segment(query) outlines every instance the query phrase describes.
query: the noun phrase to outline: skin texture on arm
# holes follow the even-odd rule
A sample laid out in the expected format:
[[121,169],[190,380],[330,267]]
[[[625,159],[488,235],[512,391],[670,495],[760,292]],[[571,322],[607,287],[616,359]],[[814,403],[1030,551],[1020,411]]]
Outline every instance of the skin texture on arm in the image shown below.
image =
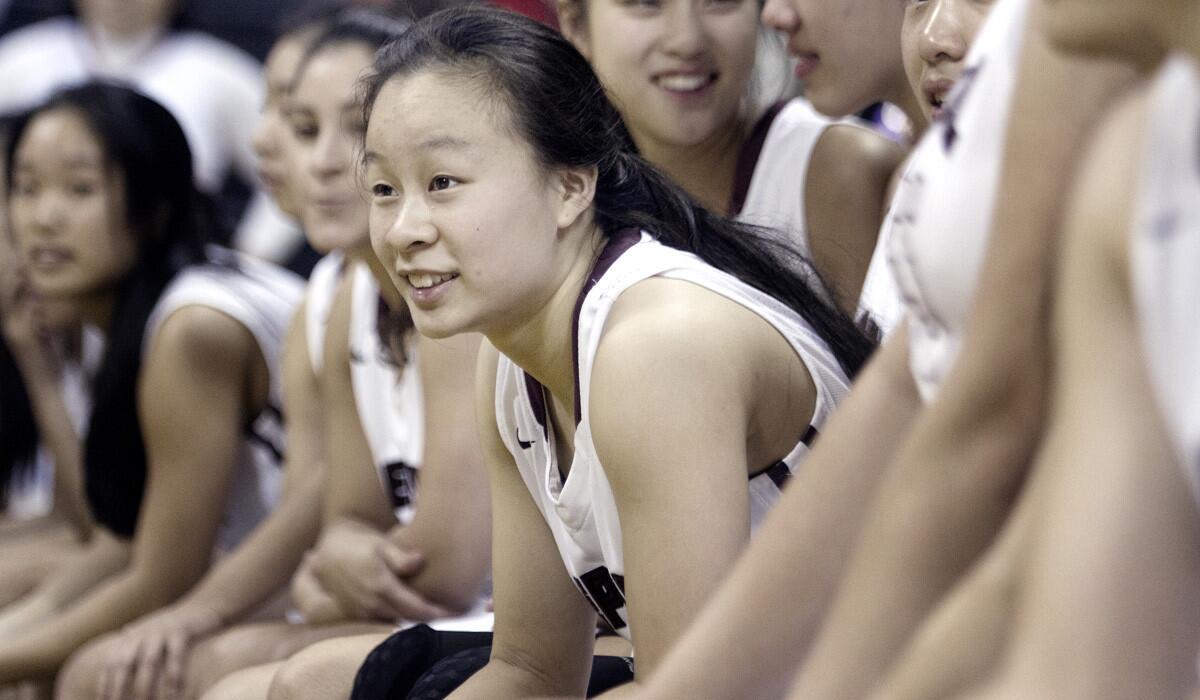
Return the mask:
[[306,342],[306,316],[303,303],[294,315],[282,353],[283,409],[289,426],[283,489],[279,504],[233,553],[223,558],[184,598],[170,607],[142,619],[125,630],[107,662],[102,684],[113,697],[129,697],[132,692],[144,693],[155,687],[161,673],[163,688],[181,689],[186,656],[194,642],[238,620],[287,584],[291,573],[298,567],[303,553],[315,541],[320,522],[320,510],[324,472],[320,430],[320,404]]
[[419,474],[418,504],[413,521],[407,526],[394,528],[389,534],[392,550],[417,550],[425,563],[421,570],[407,580],[412,588],[433,603],[453,611],[466,611],[478,603],[482,584],[491,567],[490,548],[491,504],[487,473],[474,418],[475,367],[482,338],[475,333],[439,340],[418,337],[417,345],[426,416],[424,460]]
[[[907,366],[907,332],[902,325],[860,374],[854,389],[841,404],[752,543],[712,599],[652,676],[640,698],[704,697],[716,699],[769,698],[782,694],[820,623],[879,477],[918,409],[920,403]],[[870,426],[871,439],[863,440],[865,426]]]
[[[145,434],[148,468],[147,483],[130,565],[57,616],[19,638],[0,641],[0,683],[53,674],[71,652],[89,640],[174,600],[199,578],[209,563],[249,403],[256,408],[265,401],[265,363],[250,332],[231,318],[207,307],[182,308],[166,320],[154,339],[139,381],[139,412]],[[261,397],[248,390],[249,377],[261,375]],[[206,436],[202,442],[193,439],[198,433]]]
[[338,461],[331,472],[326,516],[329,524],[313,557],[313,571],[348,615],[385,621],[428,620],[468,609],[477,602],[481,584],[488,571],[490,510],[487,483],[471,411],[478,336],[467,336],[438,341],[417,337],[414,356],[422,387],[425,436],[414,520],[406,525],[397,525],[359,419],[350,370],[349,319],[353,275],[347,275],[331,315],[326,353],[329,359],[324,384],[328,401],[331,444],[337,444]]
[[905,155],[900,146],[871,131],[849,125],[834,125],[825,130],[812,152],[803,193],[809,248],[814,265],[834,291],[840,306],[850,314],[855,311],[889,198],[891,178]]
[[[994,538],[1009,513],[1040,435],[1047,370],[1047,296],[1054,240],[1066,178],[1094,117],[1133,76],[1115,65],[1068,59],[1050,49],[1039,32],[1027,30],[988,250],[961,350],[936,400],[922,412],[884,479],[821,634],[801,672],[793,697],[860,698],[876,685],[926,613]],[[1038,10],[1030,12],[1036,27]]]
[[498,434],[494,405],[497,353],[487,342],[482,345],[477,371],[476,410],[480,440],[490,476],[493,522],[493,572],[495,611],[495,634],[490,662],[448,697],[460,700],[555,696],[582,697],[590,669],[596,616],[569,577],[563,565],[552,534],[527,489],[510,454]]
[[1171,448],[1150,383],[1129,280],[1128,231],[1144,132],[1144,101],[1140,95],[1123,103],[1099,136],[1070,210],[1057,297],[1061,305],[1055,318],[1056,380],[1051,426],[1038,468],[1048,470],[1035,537],[1020,577],[1019,607],[1007,659],[984,697],[1126,698],[1131,697],[1183,697],[1195,684],[1195,655],[1200,639],[1200,523],[1188,484]]
[[697,615],[748,540],[751,529],[747,475],[784,457],[801,438],[815,405],[816,390],[806,368],[773,326],[737,303],[687,282],[653,279],[639,283],[620,295],[605,326],[592,374],[590,400],[592,436],[620,516],[626,596],[639,682],[651,676],[669,649]]

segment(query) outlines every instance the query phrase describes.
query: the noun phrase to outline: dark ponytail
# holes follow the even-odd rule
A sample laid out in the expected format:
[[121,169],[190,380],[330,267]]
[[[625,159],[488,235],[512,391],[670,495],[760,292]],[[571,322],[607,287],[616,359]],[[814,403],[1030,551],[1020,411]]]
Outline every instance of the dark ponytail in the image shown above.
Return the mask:
[[493,93],[507,108],[517,130],[530,145],[543,167],[597,167],[598,174],[594,207],[596,223],[606,235],[632,226],[649,232],[667,245],[694,253],[703,260],[784,303],[798,313],[827,344],[848,376],[854,376],[874,350],[874,344],[850,319],[836,308],[813,268],[776,232],[728,220],[703,208],[679,186],[639,156],[622,119],[586,59],[560,34],[523,16],[501,10],[470,7],[442,11],[423,20],[377,54],[374,74],[366,79],[365,114],[369,121],[374,102],[386,81],[425,70],[451,71],[473,79]]
[[48,102],[15,120],[7,147],[8,185],[11,193],[15,153],[25,131],[39,115],[65,109],[81,116],[99,143],[109,166],[124,179],[126,226],[138,245],[137,263],[118,285],[109,327],[105,329],[106,348],[92,388],[92,410],[83,447],[87,497],[97,521],[124,538],[133,536],[145,485],[147,463],[143,435],[137,409],[137,386],[142,360],[145,325],[162,292],[181,269],[206,261],[206,245],[216,237],[212,206],[194,187],[191,153],[183,131],[170,112],[156,102],[130,88],[110,83],[95,82],[57,92]]

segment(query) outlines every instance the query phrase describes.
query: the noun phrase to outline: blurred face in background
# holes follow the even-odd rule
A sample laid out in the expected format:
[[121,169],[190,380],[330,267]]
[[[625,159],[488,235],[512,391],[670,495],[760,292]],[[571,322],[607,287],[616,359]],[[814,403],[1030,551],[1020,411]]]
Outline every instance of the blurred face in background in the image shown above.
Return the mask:
[[784,35],[790,54],[795,61],[795,75],[805,85],[805,97],[822,113],[832,116],[843,116],[856,113],[879,101],[889,101],[899,105],[911,119],[919,119],[920,113],[908,87],[901,56],[900,39],[905,0],[766,0],[762,13],[763,22]]
[[279,208],[290,217],[299,220],[302,216],[303,196],[299,189],[302,183],[296,171],[296,144],[284,111],[285,103],[294,77],[313,32],[303,31],[280,37],[268,55],[264,67],[266,94],[262,115],[255,129],[253,144],[256,155],[260,180]]
[[59,108],[37,115],[25,130],[15,152],[9,203],[12,232],[33,287],[46,299],[88,304],[113,297],[120,282],[137,262],[137,242],[128,224],[123,179],[118,169],[110,163],[98,139],[82,116],[69,108]]
[[965,58],[994,3],[993,0],[905,0],[906,5],[901,41],[905,70],[913,90],[917,97],[926,120],[930,120],[940,113],[945,98],[963,70]]
[[169,25],[182,0],[75,0],[76,8],[84,23],[89,26],[97,26],[118,37],[136,36],[148,32],[163,29]]
[[360,148],[365,127],[356,88],[358,80],[372,65],[373,52],[359,43],[343,43],[324,47],[302,66],[287,102],[287,117],[296,146],[295,165],[303,194],[302,221],[310,243],[317,251],[324,253],[335,249],[352,250],[368,247],[368,203],[357,178]]
[[689,147],[722,139],[741,138],[738,129],[741,107],[753,74],[757,42],[759,4],[753,0],[571,0],[559,4],[560,23],[567,35],[591,63],[640,146]]

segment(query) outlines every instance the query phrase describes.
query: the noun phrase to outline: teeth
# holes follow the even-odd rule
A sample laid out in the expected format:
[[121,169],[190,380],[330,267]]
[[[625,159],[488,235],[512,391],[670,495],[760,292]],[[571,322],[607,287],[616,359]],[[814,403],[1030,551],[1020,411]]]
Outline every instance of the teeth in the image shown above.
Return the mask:
[[658,84],[668,90],[682,92],[688,92],[698,90],[709,82],[710,76],[706,75],[681,75],[677,74],[662,76],[658,79]]
[[428,288],[449,280],[457,275],[449,274],[434,275],[424,274],[412,274],[408,276],[409,284],[413,287],[419,289]]

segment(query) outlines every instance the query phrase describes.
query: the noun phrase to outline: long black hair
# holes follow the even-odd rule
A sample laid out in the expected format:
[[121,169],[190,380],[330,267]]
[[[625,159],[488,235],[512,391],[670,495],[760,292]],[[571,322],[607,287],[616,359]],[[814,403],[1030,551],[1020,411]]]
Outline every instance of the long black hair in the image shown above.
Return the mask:
[[700,206],[690,195],[638,154],[631,135],[586,59],[564,37],[537,22],[511,12],[479,7],[446,9],[423,20],[377,54],[373,75],[366,79],[364,106],[367,121],[382,86],[393,78],[431,69],[460,72],[494,92],[508,109],[516,129],[530,145],[543,167],[597,167],[598,177],[593,205],[595,221],[606,236],[630,227],[649,231],[666,245],[694,253],[707,263],[732,275],[794,309],[828,345],[846,374],[854,377],[874,349],[874,344],[848,317],[836,308],[813,267],[775,232],[728,220]]
[[64,109],[81,117],[101,146],[107,165],[124,180],[126,227],[137,243],[137,260],[130,272],[119,283],[108,329],[104,329],[107,343],[92,389],[93,404],[84,444],[84,465],[87,495],[96,520],[124,538],[133,535],[145,485],[146,453],[137,407],[137,384],[141,366],[143,337],[147,320],[163,291],[182,268],[207,261],[205,246],[215,238],[211,207],[195,188],[191,153],[184,132],[166,107],[130,88],[112,83],[94,82],[57,92],[47,102],[14,120],[6,147],[8,194],[11,199],[15,154],[27,129],[41,115]]

